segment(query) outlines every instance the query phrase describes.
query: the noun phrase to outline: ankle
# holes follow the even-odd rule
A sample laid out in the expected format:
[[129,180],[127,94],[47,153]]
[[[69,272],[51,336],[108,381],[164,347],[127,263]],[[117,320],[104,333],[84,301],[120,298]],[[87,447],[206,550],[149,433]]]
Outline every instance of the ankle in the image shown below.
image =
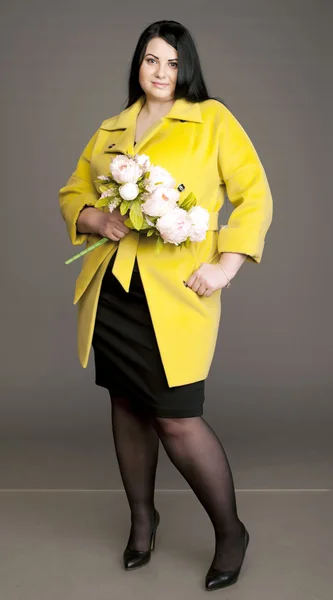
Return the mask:
[[155,509],[154,505],[139,510],[135,509],[136,510],[131,510],[131,521],[137,523],[142,523],[147,522],[147,520],[153,521],[155,514]]
[[245,532],[245,527],[244,523],[239,520],[231,524],[227,524],[222,527],[218,529],[215,529],[215,533],[216,541],[221,541],[227,539],[233,539],[238,538],[243,536]]

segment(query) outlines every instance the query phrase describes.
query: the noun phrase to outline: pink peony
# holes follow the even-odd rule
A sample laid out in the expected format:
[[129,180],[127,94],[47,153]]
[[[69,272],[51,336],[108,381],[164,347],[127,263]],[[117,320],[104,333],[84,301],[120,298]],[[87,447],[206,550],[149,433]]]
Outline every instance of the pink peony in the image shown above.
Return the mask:
[[165,187],[174,187],[176,183],[175,181],[168,171],[161,167],[157,166],[152,166],[150,170],[150,175],[147,180],[146,187],[147,191],[152,192],[161,185]]
[[188,218],[188,214],[185,210],[178,207],[175,207],[157,220],[156,227],[165,243],[171,243],[178,245],[186,240],[189,235],[191,224]]
[[191,225],[189,236],[191,241],[195,242],[199,242],[203,241],[206,237],[206,233],[208,229],[209,223],[209,212],[205,209],[199,206],[193,206],[187,214]]
[[142,169],[139,164],[132,159],[122,155],[119,155],[114,158],[110,164],[110,171],[114,180],[118,183],[122,184],[129,183],[136,183],[138,179],[142,174]]
[[159,217],[165,214],[169,211],[173,209],[176,205],[179,199],[180,194],[177,189],[166,187],[162,187],[162,186],[155,189],[155,190],[141,206],[142,210],[147,214],[152,217]]

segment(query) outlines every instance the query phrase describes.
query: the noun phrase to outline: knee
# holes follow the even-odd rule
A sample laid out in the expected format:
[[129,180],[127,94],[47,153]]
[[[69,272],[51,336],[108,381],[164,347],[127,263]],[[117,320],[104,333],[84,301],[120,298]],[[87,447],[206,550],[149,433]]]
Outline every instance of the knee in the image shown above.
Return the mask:
[[185,432],[189,431],[193,423],[193,418],[179,418],[181,419],[173,418],[165,418],[155,417],[156,428],[158,432],[165,436],[170,436],[174,437],[183,436]]

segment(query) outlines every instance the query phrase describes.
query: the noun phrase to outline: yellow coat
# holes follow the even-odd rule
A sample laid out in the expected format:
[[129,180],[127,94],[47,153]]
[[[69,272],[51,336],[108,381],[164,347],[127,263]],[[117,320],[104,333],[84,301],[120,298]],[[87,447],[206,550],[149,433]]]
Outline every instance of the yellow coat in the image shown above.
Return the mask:
[[[211,213],[210,227],[205,241],[190,244],[188,249],[166,243],[160,255],[155,253],[155,239],[131,232],[124,239],[128,245],[137,240],[136,254],[158,344],[168,383],[172,387],[204,379],[208,376],[215,348],[221,312],[221,290],[216,291],[209,297],[201,297],[182,284],[202,262],[217,263],[220,252],[234,252],[247,254],[247,260],[256,263],[261,261],[267,231],[272,221],[272,199],[265,172],[254,148],[243,128],[227,108],[215,99],[193,104],[183,99],[176,100],[170,112],[147,131],[133,148],[136,120],[144,100],[143,95],[136,103],[116,116],[104,121],[85,148],[74,172],[60,192],[60,207],[72,244],[93,244],[100,238],[95,234],[78,234],[76,224],[80,212],[84,206],[93,206],[99,197],[93,182],[98,175],[107,173],[111,160],[118,154],[147,153],[152,163],[163,167],[169,171],[177,182],[186,185],[182,194],[194,193],[199,204]],[[76,281],[74,304],[78,303],[78,353],[81,365],[86,368],[88,362],[101,283],[109,261],[119,242],[110,241],[84,256],[81,271]],[[225,227],[218,230],[217,216],[225,200],[225,191],[234,208]]]

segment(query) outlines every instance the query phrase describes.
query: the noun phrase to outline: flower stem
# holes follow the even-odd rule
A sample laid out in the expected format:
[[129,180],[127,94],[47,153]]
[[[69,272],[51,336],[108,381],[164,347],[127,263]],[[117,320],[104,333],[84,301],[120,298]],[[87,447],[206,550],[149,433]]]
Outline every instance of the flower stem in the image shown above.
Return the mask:
[[85,249],[79,253],[75,255],[66,261],[65,260],[65,265],[70,264],[70,263],[98,247],[109,241],[109,238],[105,237],[104,237],[88,248]]

